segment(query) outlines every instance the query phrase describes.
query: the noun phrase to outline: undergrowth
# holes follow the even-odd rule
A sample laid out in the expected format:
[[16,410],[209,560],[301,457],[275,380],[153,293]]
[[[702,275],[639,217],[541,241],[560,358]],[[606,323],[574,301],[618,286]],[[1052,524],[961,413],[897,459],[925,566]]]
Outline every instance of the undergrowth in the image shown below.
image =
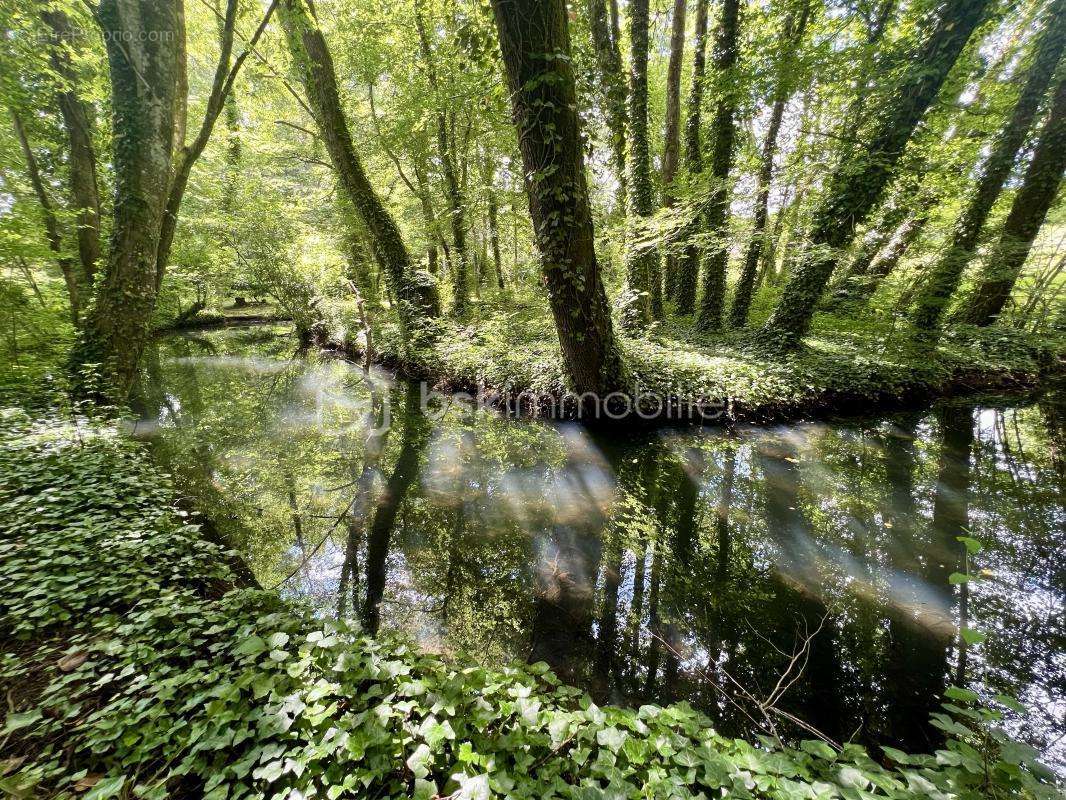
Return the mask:
[[0,686],[11,707],[0,735],[0,789],[15,798],[328,798],[360,797],[477,798],[899,798],[1054,797],[1057,790],[1029,751],[995,730],[996,711],[974,708],[966,695],[938,722],[949,738],[942,752],[917,756],[886,749],[875,757],[855,744],[838,751],[818,739],[789,747],[767,738],[749,742],[718,736],[711,722],[685,704],[635,709],[596,706],[582,691],[561,685],[542,663],[489,669],[421,654],[397,638],[366,636],[353,621],[323,619],[273,593],[239,586],[220,545],[209,542],[175,504],[172,486],[140,445],[121,439],[110,424],[72,415],[43,417],[8,408],[0,418],[0,627]]
[[[984,390],[1031,386],[1044,374],[1061,370],[1066,351],[1066,338],[1059,334],[1034,335],[1004,327],[956,326],[933,346],[914,339],[911,332],[888,321],[865,321],[821,315],[816,329],[795,352],[769,351],[755,343],[748,331],[698,335],[683,320],[667,320],[643,336],[619,336],[632,381],[627,390],[686,401],[705,400],[728,407],[730,418],[752,420],[801,416],[821,411],[836,411],[852,404],[889,403],[914,397],[920,399],[974,389]],[[419,378],[431,379],[447,387],[469,391],[483,389],[560,396],[567,388],[551,317],[532,301],[525,303],[483,304],[463,320],[441,319],[412,347],[393,327],[374,331],[376,353]]]

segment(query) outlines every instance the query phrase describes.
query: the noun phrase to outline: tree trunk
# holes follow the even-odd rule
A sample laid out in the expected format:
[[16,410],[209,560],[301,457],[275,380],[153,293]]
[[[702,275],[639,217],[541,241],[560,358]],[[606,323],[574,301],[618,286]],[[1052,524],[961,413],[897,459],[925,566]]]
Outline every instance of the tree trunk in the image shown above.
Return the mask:
[[80,323],[80,317],[82,289],[72,261],[63,251],[61,236],[55,210],[39,171],[38,163],[21,120],[17,113],[12,111],[13,126],[27,165],[27,174],[42,211],[46,239],[50,248],[55,255],[67,289],[72,322],[76,328]]
[[178,106],[175,113],[175,139],[176,157],[170,180],[157,247],[155,289],[157,294],[162,283],[177,227],[179,211],[193,166],[205,149],[241,66],[258,41],[277,6],[278,0],[271,0],[255,32],[239,57],[231,62],[233,40],[237,14],[237,0],[228,0],[222,27],[220,54],[200,128],[191,143],[185,144],[188,85],[187,87],[183,10],[179,8],[179,40],[180,52],[178,80]]
[[853,286],[851,297],[860,303],[866,303],[874,294],[886,277],[892,273],[908,250],[918,239],[930,219],[931,211],[929,207],[919,209],[897,229],[886,247],[872,263],[866,275]]
[[73,364],[101,363],[104,379],[117,398],[125,399],[134,381],[137,365],[148,337],[158,289],[156,281],[157,254],[168,187],[171,181],[176,117],[185,100],[176,93],[183,69],[182,12],[180,0],[163,0],[145,5],[129,0],[101,0],[97,13],[103,28],[110,71],[114,150],[113,167],[116,187],[113,224],[108,259],[90,316],[86,319],[83,338],[72,357]]
[[[89,109],[76,92],[77,76],[68,51],[60,44],[53,43],[51,50],[50,62],[61,83],[57,98],[67,137],[70,192],[76,215],[78,250],[86,287],[92,286],[102,253],[100,241],[100,206],[95,154],[92,143],[92,124]],[[55,42],[74,42],[75,32],[67,15],[60,10],[42,12],[42,18],[52,30]]]
[[739,0],[723,0],[721,24],[716,37],[713,61],[719,94],[713,124],[710,171],[713,183],[705,223],[712,242],[704,254],[704,272],[703,293],[697,324],[700,330],[715,330],[721,327],[726,285],[726,274],[728,263],[729,176],[732,164],[735,135],[735,114],[738,91],[735,85],[736,76],[732,74],[736,65],[739,51],[740,5]]
[[894,174],[897,162],[925,112],[935,99],[950,70],[982,16],[988,0],[948,0],[933,24],[933,30],[918,53],[906,62],[903,75],[890,101],[876,121],[868,146],[843,155],[828,179],[826,190],[814,211],[803,257],[790,277],[778,306],[761,331],[765,337],[787,345],[795,345],[809,328],[812,316],[836,264],[837,254],[849,241],[856,226],[864,220],[879,200],[885,187]]
[[1000,313],[1008,299],[1036,237],[1057,194],[1066,164],[1066,75],[1058,79],[1050,113],[1040,132],[1034,155],[1026,171],[1022,186],[1015,197],[996,246],[990,254],[976,292],[961,316],[963,321],[982,326],[990,325]]
[[505,290],[505,285],[500,248],[499,223],[498,219],[499,211],[494,181],[495,177],[495,171],[487,150],[482,156],[483,172],[482,176],[486,197],[489,247],[491,252],[497,286],[500,291]]
[[492,0],[502,55],[507,75],[526,180],[529,205],[545,281],[560,342],[565,370],[577,392],[610,392],[624,385],[624,368],[612,328],[611,318],[594,251],[594,238],[577,113],[565,0]]
[[628,214],[629,231],[627,237],[625,262],[628,289],[636,296],[634,312],[628,322],[637,328],[644,328],[653,317],[662,318],[661,278],[659,274],[657,249],[649,246],[646,224],[653,212],[653,189],[651,180],[648,132],[648,86],[647,82],[649,6],[648,0],[631,0],[629,6],[631,54],[629,93]]
[[[700,133],[702,122],[702,109],[705,73],[705,64],[708,0],[696,0],[696,13],[693,50],[693,71],[691,87],[687,103],[687,113],[685,129],[685,167],[690,176],[702,172],[702,158]],[[678,276],[677,280],[676,309],[679,315],[691,314],[694,310],[699,268],[699,251],[695,244],[687,242],[678,260]],[[685,233],[688,239],[695,232],[695,225]]]
[[777,82],[774,91],[773,106],[762,149],[760,168],[757,178],[756,204],[753,228],[741,274],[736,287],[730,314],[730,325],[735,328],[746,325],[758,268],[764,247],[770,189],[772,184],[774,159],[777,147],[777,141],[786,105],[794,90],[794,74],[797,67],[793,56],[802,41],[810,14],[810,2],[804,0],[797,18],[789,17],[785,24],[776,66]]
[[[661,174],[662,188],[662,203],[664,207],[672,207],[674,202],[672,185],[677,173],[680,159],[681,95],[681,75],[684,51],[686,19],[686,0],[674,0],[671,28],[670,51],[667,73],[664,139]],[[676,296],[677,272],[676,257],[672,254],[665,257],[665,296],[672,298]]]
[[980,233],[1010,173],[1017,155],[1036,116],[1041,100],[1046,94],[1066,43],[1066,0],[1055,0],[1037,44],[1032,63],[1010,117],[998,136],[988,157],[981,168],[980,176],[969,197],[966,207],[955,223],[950,244],[932,268],[918,293],[911,315],[912,322],[921,330],[929,331],[938,328],[944,310],[958,286],[963,272],[974,255]]
[[465,314],[469,303],[468,270],[469,256],[467,249],[464,213],[464,201],[456,166],[456,160],[452,140],[449,135],[448,116],[439,90],[433,53],[420,8],[416,8],[415,17],[422,58],[425,63],[430,89],[434,96],[438,156],[447,200],[448,214],[454,247],[454,258],[452,262],[453,302],[452,310],[455,315]]
[[400,322],[410,332],[421,318],[439,316],[440,306],[435,283],[428,276],[424,277],[415,274],[409,254],[395,222],[369,181],[354,146],[340,100],[333,61],[313,13],[303,0],[281,0],[281,18],[293,59],[299,71],[315,121],[345,193],[362,220],[369,235],[376,257],[383,266],[391,293],[397,302]]
[[626,154],[627,97],[617,33],[618,27],[617,8],[612,2],[609,19],[606,0],[589,0],[588,9],[590,31],[596,58],[596,65],[608,131],[612,158],[618,183],[617,206],[621,211],[625,209],[627,195]]

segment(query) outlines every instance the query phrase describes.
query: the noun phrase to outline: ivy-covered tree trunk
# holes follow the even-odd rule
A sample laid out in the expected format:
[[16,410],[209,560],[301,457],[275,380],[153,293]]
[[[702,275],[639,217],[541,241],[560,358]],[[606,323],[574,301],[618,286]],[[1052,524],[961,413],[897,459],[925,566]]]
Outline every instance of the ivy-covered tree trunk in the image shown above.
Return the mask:
[[776,67],[777,75],[770,118],[762,147],[760,166],[757,178],[756,203],[752,232],[741,273],[735,291],[730,313],[730,323],[732,327],[741,327],[746,324],[761,256],[764,248],[770,190],[772,185],[774,158],[777,148],[777,141],[786,105],[794,90],[796,65],[793,56],[803,38],[810,14],[810,4],[808,0],[802,0],[802,4],[795,17],[790,16],[784,25]]
[[936,97],[950,70],[982,16],[988,0],[950,0],[936,10],[940,13],[931,22],[931,32],[918,52],[906,62],[901,79],[875,121],[868,145],[844,154],[829,177],[821,199],[814,210],[802,257],[790,276],[778,306],[761,331],[763,336],[786,345],[796,344],[809,328],[812,316],[836,265],[841,250],[851,238],[857,225],[867,217],[878,201],[916,127]]
[[138,361],[149,336],[149,327],[157,296],[156,270],[158,245],[168,188],[171,182],[176,120],[186,99],[178,93],[184,62],[183,28],[181,0],[158,0],[148,5],[128,0],[101,0],[97,15],[103,28],[110,72],[113,125],[115,191],[113,224],[108,258],[91,313],[86,320],[81,340],[73,355],[74,364],[99,363],[109,390],[124,400],[134,382]]
[[101,259],[100,226],[101,216],[95,153],[92,142],[92,119],[88,106],[80,97],[77,90],[77,76],[69,51],[57,43],[74,41],[75,32],[68,16],[60,10],[49,10],[42,13],[42,18],[52,31],[55,43],[51,47],[50,62],[61,84],[56,95],[68,143],[67,162],[70,192],[77,228],[78,250],[85,286],[92,286]]
[[627,312],[628,322],[639,328],[647,325],[653,317],[662,318],[661,278],[659,274],[657,249],[648,245],[646,223],[654,211],[648,135],[648,85],[647,81],[649,5],[647,0],[629,0],[631,55],[629,91],[628,192],[628,232],[626,244],[625,264],[628,290],[635,296],[633,308]]
[[399,319],[407,330],[415,329],[421,318],[439,316],[440,306],[435,283],[428,276],[424,278],[416,274],[397,225],[369,181],[354,146],[340,100],[333,61],[317,21],[305,0],[282,0],[280,14],[290,49],[318,129],[347,198],[360,217],[368,233],[376,257],[383,266],[390,290],[397,303]]
[[594,250],[594,238],[579,127],[565,0],[492,0],[523,162],[531,219],[566,371],[577,392],[609,392],[624,387],[624,371]]
[[[686,19],[686,0],[674,0],[671,28],[670,51],[667,72],[664,138],[661,173],[662,189],[662,203],[664,207],[672,207],[674,203],[674,182],[680,162],[681,94],[681,75],[684,51]],[[664,269],[665,297],[676,298],[677,271],[676,259],[672,254],[666,256]]]
[[[690,176],[698,175],[702,170],[701,134],[703,98],[705,75],[706,37],[708,22],[708,0],[697,0],[693,48],[693,66],[692,81],[687,102],[687,114],[685,127],[684,166]],[[688,315],[694,312],[699,269],[699,251],[696,245],[689,240],[685,245],[678,259],[676,310],[679,315]],[[686,232],[688,238],[695,232],[694,228]]]
[[627,197],[626,156],[627,95],[617,33],[618,29],[617,8],[612,4],[609,18],[606,0],[588,0],[589,27],[596,58],[597,75],[609,137],[612,160],[619,185],[617,197],[618,209],[625,210]]
[[960,315],[964,321],[983,326],[991,324],[1001,312],[1008,299],[1043,222],[1058,193],[1066,163],[1066,74],[1058,78],[1050,113],[1041,130],[1033,157],[1026,171],[1023,183],[1013,201],[998,241],[988,258],[975,293]]
[[705,224],[712,243],[704,252],[703,292],[697,324],[700,330],[714,330],[721,327],[725,296],[728,259],[729,176],[732,164],[735,134],[735,112],[738,93],[734,71],[739,52],[740,8],[739,0],[723,0],[720,27],[716,37],[713,60],[718,91],[718,96],[712,130],[711,158],[709,167],[713,183],[707,209]]
[[989,155],[981,167],[980,175],[964,209],[954,225],[950,243],[928,274],[917,294],[911,316],[913,324],[923,331],[938,328],[943,313],[958,285],[963,272],[975,253],[980,233],[1009,175],[1017,155],[1036,116],[1041,100],[1045,96],[1066,44],[1066,0],[1055,0],[1046,19],[1024,84],[1010,117],[998,136]]
[[438,154],[447,202],[448,215],[454,248],[451,275],[453,286],[453,301],[452,312],[457,315],[465,314],[469,304],[468,268],[469,256],[467,248],[464,208],[465,204],[456,166],[456,160],[449,134],[448,113],[440,93],[432,48],[420,9],[415,12],[415,18],[422,58],[426,66],[428,80],[434,96],[436,124],[436,137]]

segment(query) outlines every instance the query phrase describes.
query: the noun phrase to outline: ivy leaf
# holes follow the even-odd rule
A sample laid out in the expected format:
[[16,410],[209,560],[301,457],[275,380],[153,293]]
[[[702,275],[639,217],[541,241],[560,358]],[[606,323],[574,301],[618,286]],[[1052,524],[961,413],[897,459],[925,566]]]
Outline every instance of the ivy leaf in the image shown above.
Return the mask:
[[84,796],[84,800],[106,800],[110,798],[118,797],[126,781],[126,776],[118,776],[101,780]]

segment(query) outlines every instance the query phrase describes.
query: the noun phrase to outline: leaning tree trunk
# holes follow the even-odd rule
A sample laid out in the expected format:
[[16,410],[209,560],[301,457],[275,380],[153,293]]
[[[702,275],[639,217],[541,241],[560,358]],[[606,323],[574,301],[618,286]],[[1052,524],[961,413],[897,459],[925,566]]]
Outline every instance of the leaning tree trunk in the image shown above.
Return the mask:
[[912,323],[921,330],[929,331],[938,328],[944,310],[958,286],[963,272],[975,253],[980,233],[1010,173],[1017,155],[1036,116],[1041,100],[1045,95],[1066,44],[1066,0],[1055,0],[1037,45],[1032,64],[1009,119],[1001,131],[989,155],[982,166],[980,176],[970,195],[967,205],[955,223],[950,244],[932,268],[918,293],[911,314]]
[[67,289],[72,323],[77,327],[80,323],[82,291],[82,283],[77,275],[71,258],[64,253],[56,211],[40,173],[37,161],[21,119],[16,112],[12,111],[13,126],[27,165],[27,174],[42,211],[46,239],[49,247],[55,256]]
[[[701,136],[703,92],[704,88],[708,0],[697,0],[693,50],[693,71],[690,92],[687,102],[687,115],[685,129],[685,167],[688,175],[698,175],[702,170]],[[694,312],[699,268],[699,251],[695,244],[688,240],[678,259],[678,269],[676,301],[676,310],[679,315],[688,315]],[[695,224],[686,233],[686,238],[690,238],[695,232]]]
[[737,91],[733,84],[735,77],[731,74],[737,62],[739,46],[740,10],[739,0],[723,0],[720,28],[716,37],[713,61],[719,93],[712,130],[714,138],[711,147],[710,171],[713,183],[709,200],[705,224],[712,241],[704,256],[704,272],[703,293],[696,327],[702,330],[714,330],[721,327],[725,296],[729,250],[728,245],[729,190],[728,182],[732,164],[735,134],[735,118]]
[[629,8],[631,51],[629,94],[628,200],[627,218],[630,230],[627,237],[625,261],[628,290],[636,296],[629,323],[641,329],[654,317],[662,318],[661,278],[658,267],[658,254],[656,248],[649,246],[647,224],[653,212],[653,189],[651,180],[648,132],[648,84],[647,80],[649,7],[648,0],[631,0]]
[[594,250],[594,237],[578,118],[565,0],[492,0],[523,162],[530,211],[549,299],[559,337],[565,370],[578,392],[604,392],[621,388],[624,383],[623,363],[612,329],[611,317]]
[[116,186],[113,223],[108,259],[96,295],[96,300],[72,359],[74,365],[100,363],[104,379],[117,398],[125,399],[134,381],[138,362],[146,343],[157,296],[156,270],[157,254],[174,153],[175,122],[186,99],[178,94],[184,59],[181,0],[160,0],[146,5],[125,0],[101,0],[97,13],[104,32],[110,73],[114,149],[113,166]]
[[875,122],[869,144],[844,155],[828,179],[826,190],[814,211],[803,257],[790,277],[778,306],[761,331],[763,336],[786,345],[794,345],[808,330],[815,309],[837,263],[838,254],[851,238],[857,225],[863,221],[878,202],[886,185],[894,175],[897,162],[925,112],[935,99],[950,70],[982,16],[988,0],[949,0],[940,10],[932,31],[919,52],[906,63],[904,74],[889,102]]
[[895,269],[905,254],[918,239],[930,219],[933,202],[924,199],[920,206],[893,234],[887,245],[872,262],[863,277],[851,286],[849,298],[860,304],[866,304],[881,284]]
[[617,207],[624,211],[627,197],[626,157],[627,95],[617,34],[618,26],[616,6],[612,4],[610,18],[605,0],[588,0],[588,14],[591,37],[596,57],[595,61],[600,92],[603,98],[604,114],[608,131],[612,160],[618,183]]
[[777,77],[770,119],[762,148],[760,168],[757,178],[756,203],[753,229],[739,280],[736,287],[730,313],[730,325],[735,328],[746,325],[761,256],[764,248],[769,196],[773,175],[774,156],[785,107],[794,90],[796,64],[793,56],[803,38],[810,13],[810,3],[804,0],[797,18],[789,17],[785,24],[776,66]]
[[[76,89],[77,75],[69,53],[64,47],[53,44],[50,58],[52,67],[61,83],[57,96],[69,147],[67,156],[71,198],[76,216],[78,251],[86,287],[92,286],[102,253],[100,241],[100,205],[96,167],[96,158],[91,138],[92,124],[88,105],[80,98]],[[42,18],[51,29],[57,42],[73,42],[75,31],[68,16],[60,10],[43,12]]]
[[[684,51],[686,16],[686,0],[674,0],[671,29],[670,52],[667,72],[664,138],[661,173],[662,189],[662,203],[664,207],[672,207],[674,203],[673,186],[680,160],[680,120],[681,76]],[[675,298],[677,279],[676,258],[671,254],[665,258],[665,293],[667,297]]]
[[983,326],[990,325],[1000,313],[1009,297],[1035,239],[1058,192],[1066,162],[1066,75],[1058,79],[1050,113],[1041,130],[1035,152],[1026,172],[1022,185],[1014,199],[996,246],[990,254],[978,287],[968,306],[963,309],[960,316],[964,321]]
[[299,72],[317,126],[345,194],[362,220],[369,235],[376,257],[383,266],[390,290],[397,303],[401,324],[410,332],[422,319],[439,315],[440,305],[435,284],[429,279],[422,280],[415,274],[410,257],[397,225],[369,181],[354,146],[340,100],[333,61],[313,13],[305,0],[281,0],[281,17],[290,49]]

